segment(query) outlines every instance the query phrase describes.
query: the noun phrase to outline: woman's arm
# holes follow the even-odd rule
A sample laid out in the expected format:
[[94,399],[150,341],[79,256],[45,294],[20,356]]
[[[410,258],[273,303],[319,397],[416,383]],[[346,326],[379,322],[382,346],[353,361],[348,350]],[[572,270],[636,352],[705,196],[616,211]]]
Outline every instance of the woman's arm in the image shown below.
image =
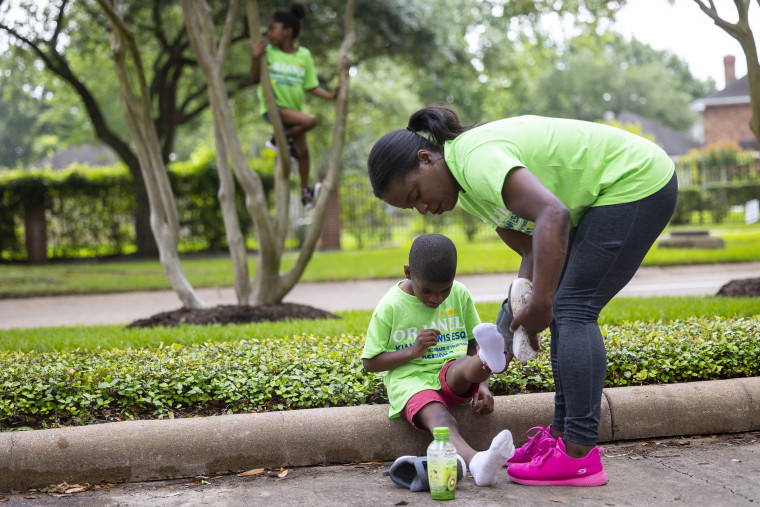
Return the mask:
[[[548,327],[553,319],[553,301],[564,265],[569,231],[569,212],[566,206],[531,173],[526,168],[515,168],[507,175],[502,191],[502,198],[507,209],[524,219],[531,220],[535,224],[530,252],[532,259],[532,281],[533,287],[532,298],[528,305],[515,316],[510,327],[514,330],[522,325],[530,335],[537,334]],[[515,244],[525,252],[522,240],[516,240]],[[521,272],[527,272],[529,268],[521,266]],[[513,239],[513,235],[509,234],[508,240]]]
[[531,280],[533,279],[533,266],[532,243],[532,237],[521,232],[510,229],[498,228],[495,230],[505,244],[521,256],[521,261],[518,276],[524,278]]

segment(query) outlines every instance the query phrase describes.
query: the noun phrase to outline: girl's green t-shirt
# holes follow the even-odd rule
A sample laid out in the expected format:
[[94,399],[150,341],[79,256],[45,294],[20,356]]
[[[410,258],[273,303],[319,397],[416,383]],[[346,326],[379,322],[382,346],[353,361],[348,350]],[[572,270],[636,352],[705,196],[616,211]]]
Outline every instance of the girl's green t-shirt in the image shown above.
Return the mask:
[[384,352],[391,352],[412,346],[419,331],[429,328],[434,328],[440,331],[437,345],[428,349],[425,355],[384,373],[384,381],[390,405],[389,418],[397,418],[410,398],[415,394],[426,389],[437,390],[441,388],[438,376],[443,365],[450,360],[466,355],[469,341],[474,338],[471,330],[481,322],[469,292],[463,284],[455,280],[450,295],[435,309],[427,307],[415,296],[405,293],[397,284],[388,291],[380,301],[374,311],[368,328],[362,358],[370,359]]
[[[299,46],[296,53],[292,54],[284,52],[275,46],[266,45],[266,54],[271,82],[276,99],[276,103],[279,107],[301,111],[303,106],[304,92],[313,89],[319,85],[314,67],[314,63],[310,52],[307,48]],[[261,115],[267,113],[266,104],[263,98],[263,91],[259,84],[257,91]]]
[[444,145],[445,160],[454,177],[462,188],[458,202],[467,211],[493,226],[518,230],[527,234],[532,234],[534,224],[515,215],[506,208],[502,198],[502,190],[507,174],[514,168],[525,167],[569,208],[571,226],[576,226],[589,207],[633,202],[655,193],[670,180],[674,172],[674,164],[667,154],[656,144],[642,137],[612,126],[584,121],[533,116],[521,116],[487,123],[467,131]]

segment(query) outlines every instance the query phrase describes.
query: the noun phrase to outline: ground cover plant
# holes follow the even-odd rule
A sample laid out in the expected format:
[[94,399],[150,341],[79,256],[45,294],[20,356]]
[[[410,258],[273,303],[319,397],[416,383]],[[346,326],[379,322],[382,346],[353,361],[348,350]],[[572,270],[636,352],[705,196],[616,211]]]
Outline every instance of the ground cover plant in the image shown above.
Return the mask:
[[[126,328],[122,326],[101,326],[0,331],[0,428],[4,430],[39,428],[140,418],[163,418],[380,403],[386,402],[381,375],[364,372],[359,357],[371,311],[338,312],[339,319],[302,320],[241,325],[182,326],[173,328]],[[760,299],[756,298],[677,298],[616,298],[604,311],[601,318],[608,348],[609,364],[607,382],[608,387],[752,376],[759,374]],[[505,374],[494,377],[491,390],[497,395],[554,390],[548,355],[545,351],[525,366],[513,363]],[[494,319],[498,304],[486,303],[476,305],[484,321]]]
[[[169,289],[169,283],[158,260],[120,259],[61,262],[53,262],[40,266],[6,263],[0,264],[0,298],[119,292]],[[356,251],[336,251],[316,252],[302,278],[303,282],[376,278],[399,278],[403,276],[401,268],[408,259],[409,244],[400,246]],[[653,247],[644,260],[644,265],[665,265],[760,261],[760,225],[713,229],[710,234],[724,238],[725,249],[676,249]],[[458,243],[458,275],[513,272],[519,268],[519,256],[497,240]],[[204,253],[183,255],[182,267],[188,279],[196,288],[233,286],[233,268],[227,253]],[[288,253],[284,259],[284,269],[289,269],[296,256]],[[256,263],[252,262],[248,265],[252,277],[255,272]]]

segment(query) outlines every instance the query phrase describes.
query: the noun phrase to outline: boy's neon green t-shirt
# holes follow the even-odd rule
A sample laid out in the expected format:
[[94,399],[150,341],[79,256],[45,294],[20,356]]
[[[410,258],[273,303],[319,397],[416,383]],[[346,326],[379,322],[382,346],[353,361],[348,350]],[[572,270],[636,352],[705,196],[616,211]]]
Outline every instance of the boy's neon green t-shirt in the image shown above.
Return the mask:
[[410,398],[415,394],[426,389],[437,390],[441,388],[438,376],[443,365],[450,360],[466,355],[469,341],[474,338],[471,330],[481,322],[469,292],[463,284],[455,280],[450,295],[436,309],[428,308],[415,296],[405,293],[397,284],[388,291],[380,301],[374,311],[368,329],[361,359],[370,359],[384,352],[391,352],[412,346],[419,331],[429,328],[438,329],[441,333],[436,346],[429,348],[426,354],[384,373],[384,381],[390,405],[389,418],[397,418]]
[[[277,105],[281,107],[301,111],[303,106],[304,92],[317,87],[319,83],[317,78],[311,53],[307,48],[299,46],[297,52],[293,54],[285,53],[275,46],[266,45],[266,54],[271,82],[275,96]],[[267,113],[266,104],[263,98],[263,91],[259,84],[257,91],[261,115]]]
[[584,121],[533,116],[522,116],[491,122],[474,128],[445,143],[444,148],[445,159],[454,177],[462,188],[458,202],[467,211],[494,227],[514,229],[532,235],[534,224],[515,215],[506,208],[502,196],[502,190],[507,174],[514,168],[525,167],[570,209],[570,226],[576,226],[589,207],[632,202],[646,197],[661,189],[671,178],[675,169],[670,157],[656,144],[642,137],[612,126]]

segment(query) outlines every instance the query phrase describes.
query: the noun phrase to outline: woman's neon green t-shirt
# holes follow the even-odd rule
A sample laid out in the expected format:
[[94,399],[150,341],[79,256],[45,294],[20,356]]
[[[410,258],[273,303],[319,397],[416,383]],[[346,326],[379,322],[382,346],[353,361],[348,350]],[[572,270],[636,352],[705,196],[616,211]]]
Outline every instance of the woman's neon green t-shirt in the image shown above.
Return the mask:
[[[277,106],[300,111],[303,106],[304,92],[313,89],[319,85],[314,67],[314,63],[310,52],[307,48],[299,46],[296,53],[292,54],[284,52],[275,46],[266,45],[266,55],[271,82],[275,96]],[[262,86],[258,86],[257,93],[260,105],[260,115],[267,113],[266,104],[263,98]]]
[[419,331],[430,328],[438,329],[441,333],[437,345],[428,349],[427,353],[385,373],[384,381],[390,405],[389,418],[397,418],[410,398],[415,394],[426,389],[437,390],[441,388],[438,375],[443,365],[450,360],[466,355],[469,341],[474,338],[471,330],[481,322],[469,292],[461,282],[454,281],[450,295],[435,309],[427,307],[415,296],[405,293],[397,284],[386,293],[375,308],[369,325],[362,355],[362,359],[370,359],[384,352],[391,352],[412,346]]
[[570,210],[570,226],[576,226],[589,207],[632,202],[647,197],[662,188],[671,178],[674,172],[674,164],[667,154],[656,144],[642,137],[612,126],[584,121],[533,116],[523,116],[491,122],[474,128],[445,143],[444,152],[446,163],[463,190],[459,195],[459,204],[467,211],[493,226],[517,230],[532,235],[533,223],[516,216],[506,208],[502,198],[502,190],[506,176],[513,168],[524,167],[537,177]]

